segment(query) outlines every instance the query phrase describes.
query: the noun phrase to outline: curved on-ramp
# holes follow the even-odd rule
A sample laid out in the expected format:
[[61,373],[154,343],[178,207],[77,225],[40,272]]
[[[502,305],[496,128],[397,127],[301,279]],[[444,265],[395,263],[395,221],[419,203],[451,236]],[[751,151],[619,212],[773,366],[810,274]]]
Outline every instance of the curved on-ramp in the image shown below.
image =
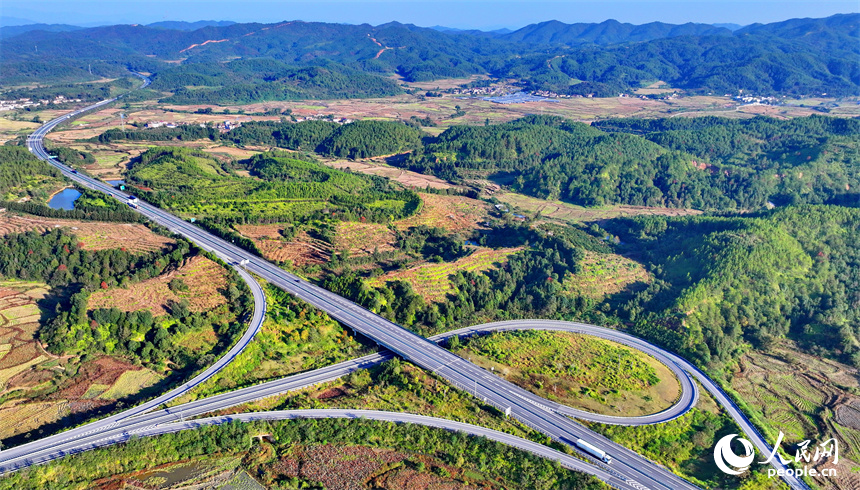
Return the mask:
[[197,419],[152,426],[131,434],[117,434],[94,442],[79,451],[96,449],[124,442],[136,437],[148,437],[234,422],[276,421],[302,419],[358,419],[397,423],[409,423],[458,432],[477,437],[483,437],[527,452],[557,462],[565,468],[595,476],[614,488],[628,490],[643,490],[636,482],[627,480],[605,465],[598,466],[538,443],[500,431],[465,423],[440,418],[407,413],[357,409],[301,409],[293,410],[243,413]]

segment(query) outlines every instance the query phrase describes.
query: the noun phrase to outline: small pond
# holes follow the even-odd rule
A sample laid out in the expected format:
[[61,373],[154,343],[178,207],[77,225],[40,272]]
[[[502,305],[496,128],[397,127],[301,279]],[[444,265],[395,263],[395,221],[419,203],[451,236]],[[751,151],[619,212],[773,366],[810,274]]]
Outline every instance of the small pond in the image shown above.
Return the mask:
[[74,202],[81,196],[81,192],[72,188],[67,188],[56,194],[48,201],[48,206],[53,209],[74,210]]

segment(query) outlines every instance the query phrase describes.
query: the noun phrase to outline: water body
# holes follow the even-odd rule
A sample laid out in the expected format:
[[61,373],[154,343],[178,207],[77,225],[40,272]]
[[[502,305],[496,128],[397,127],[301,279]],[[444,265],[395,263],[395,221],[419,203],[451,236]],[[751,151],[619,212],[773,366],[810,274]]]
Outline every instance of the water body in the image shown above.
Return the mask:
[[106,182],[111,185],[115,187],[119,185],[125,184],[125,181],[123,180],[107,180]]
[[81,196],[81,192],[72,188],[67,188],[56,194],[48,201],[48,206],[53,209],[72,210],[74,209],[74,202]]

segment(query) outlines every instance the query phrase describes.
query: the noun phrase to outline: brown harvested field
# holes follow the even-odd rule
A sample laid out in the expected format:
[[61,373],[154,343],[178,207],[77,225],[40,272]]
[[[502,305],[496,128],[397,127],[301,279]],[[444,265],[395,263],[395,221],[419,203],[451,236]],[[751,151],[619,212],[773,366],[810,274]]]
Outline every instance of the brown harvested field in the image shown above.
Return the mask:
[[372,254],[376,249],[380,252],[394,251],[395,233],[386,226],[381,224],[353,222],[338,222],[334,248],[338,251],[348,251],[353,256],[358,256]]
[[839,439],[840,464],[809,465],[819,470],[823,467],[837,467],[837,477],[813,479],[823,489],[860,488],[860,475],[846,469],[856,467],[860,461],[860,428],[853,416],[860,404],[858,369],[841,363],[800,352],[791,342],[783,341],[767,354],[752,349],[742,356],[735,372],[728,376],[732,389],[757,412],[752,421],[764,425],[772,440],[780,430],[786,435],[783,447],[809,439],[813,440],[810,450],[814,453],[814,447],[832,437]]
[[505,262],[509,256],[521,250],[521,248],[491,249],[486,248],[479,248],[470,255],[448,263],[425,263],[409,269],[394,271],[368,280],[367,284],[374,287],[383,286],[387,281],[398,280],[403,280],[411,284],[416,293],[420,295],[428,302],[434,302],[443,301],[448,293],[454,291],[448,276],[460,270],[474,272],[487,270]]
[[[320,483],[330,490],[358,490],[368,488],[395,490],[439,489],[443,490],[493,490],[504,486],[496,482],[485,480],[474,483],[467,483],[473,479],[466,475],[464,469],[447,465],[433,457],[405,453],[383,448],[327,444],[319,446],[295,446],[290,453],[274,463],[269,471],[274,474],[285,477],[296,477]],[[421,472],[402,462],[420,460],[426,469]]]
[[390,166],[384,163],[385,157],[377,157],[377,158],[353,161],[343,160],[333,160],[321,159],[321,163],[334,168],[342,170],[349,170],[358,173],[375,175],[385,177],[398,182],[406,186],[421,189],[425,189],[428,187],[436,189],[444,189],[455,188],[458,187],[434,176],[424,175],[419,173]]
[[[106,308],[117,308],[125,312],[148,310],[156,317],[167,313],[166,307],[169,301],[188,300],[191,311],[206,311],[226,303],[226,299],[221,292],[227,285],[227,275],[222,266],[202,256],[195,256],[176,270],[148,280],[127,287],[96,291],[89,298],[89,309]],[[188,287],[188,291],[177,294],[168,288],[168,283],[175,278],[181,279]]]
[[580,262],[581,270],[578,274],[571,274],[565,277],[563,283],[565,291],[577,296],[587,296],[599,299],[606,295],[620,292],[632,284],[637,283],[648,284],[651,280],[650,274],[644,269],[642,265],[627,258],[616,254],[607,254],[585,251],[584,259]]
[[241,234],[253,240],[263,253],[264,257],[269,260],[284,262],[289,261],[295,266],[313,265],[325,263],[330,259],[332,251],[331,246],[327,243],[311,237],[304,231],[297,233],[294,240],[290,241],[285,240],[280,232],[284,228],[283,224],[271,224],[267,225],[239,225],[235,227]]
[[84,249],[91,250],[100,250],[122,248],[131,252],[150,252],[160,250],[171,244],[175,243],[172,239],[156,234],[142,224],[132,224],[105,222],[65,220],[26,216],[6,212],[0,214],[0,236],[29,231],[36,231],[42,233],[55,228],[66,228],[81,240]]
[[35,302],[49,292],[45,284],[16,281],[0,283],[0,392],[12,388],[10,381],[24,371],[46,359],[52,358],[35,339],[42,313]]
[[482,201],[462,196],[451,196],[421,193],[423,204],[421,211],[414,216],[395,222],[395,226],[400,229],[406,229],[410,227],[423,225],[442,228],[452,231],[466,231],[481,227],[480,223],[486,220],[488,213],[488,204]]
[[619,205],[599,207],[584,207],[556,200],[546,200],[506,191],[501,191],[494,194],[497,199],[520,211],[534,215],[539,212],[543,218],[565,222],[584,222],[605,220],[625,216],[650,215],[675,216],[701,215],[702,211],[690,209]]

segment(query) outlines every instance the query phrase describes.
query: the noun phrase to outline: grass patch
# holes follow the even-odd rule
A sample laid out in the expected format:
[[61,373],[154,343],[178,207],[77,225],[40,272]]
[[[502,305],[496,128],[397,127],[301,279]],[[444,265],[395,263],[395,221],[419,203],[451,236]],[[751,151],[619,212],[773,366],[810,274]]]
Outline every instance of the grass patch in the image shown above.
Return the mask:
[[467,339],[461,348],[455,348],[454,352],[486,368],[492,367],[500,376],[541,396],[575,408],[597,413],[621,416],[637,416],[658,412],[672,405],[680,394],[679,384],[672,372],[660,362],[638,351],[616,343],[583,335],[561,332],[524,331],[520,332],[501,332]]

